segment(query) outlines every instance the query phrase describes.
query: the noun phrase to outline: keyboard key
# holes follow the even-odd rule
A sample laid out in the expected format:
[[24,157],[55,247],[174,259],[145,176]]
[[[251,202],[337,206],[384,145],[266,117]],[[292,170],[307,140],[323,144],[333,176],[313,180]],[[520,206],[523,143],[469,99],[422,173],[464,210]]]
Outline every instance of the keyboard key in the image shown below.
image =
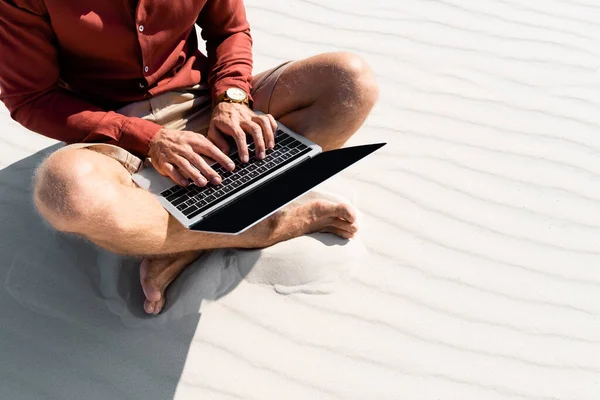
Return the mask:
[[182,211],[188,207],[185,203],[183,203],[177,206],[175,207],[180,211]]
[[232,173],[216,163],[212,168],[222,177],[221,185],[214,185],[210,184],[206,187],[199,187],[193,183],[184,188],[176,185],[160,193],[177,207],[182,208],[193,217],[220,199],[229,195],[244,186],[258,179],[264,174],[268,174],[272,170],[294,158],[298,158],[309,151],[308,147],[294,138],[279,130],[274,149],[267,149],[265,160],[257,160],[255,156],[255,146],[252,142],[249,146],[250,162],[242,164],[236,151],[230,157],[236,165],[236,169]]
[[189,199],[189,197],[186,193],[178,198],[170,202],[175,206],[177,206],[183,203]]
[[176,191],[171,193],[172,194],[166,197],[166,198],[168,201],[172,201],[176,199],[186,192],[184,190],[184,189],[180,187],[177,187]]
[[194,206],[189,207],[182,211],[183,214],[187,216],[191,214],[195,211],[198,210],[198,207]]
[[202,212],[202,209],[199,209],[193,212],[189,215],[187,215],[188,219],[192,219],[198,215]]

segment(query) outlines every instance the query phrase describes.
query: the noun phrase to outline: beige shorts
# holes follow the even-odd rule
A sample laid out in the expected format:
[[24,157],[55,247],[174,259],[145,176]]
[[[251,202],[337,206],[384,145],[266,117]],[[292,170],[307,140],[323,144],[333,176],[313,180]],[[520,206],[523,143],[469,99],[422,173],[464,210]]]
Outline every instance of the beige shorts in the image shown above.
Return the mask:
[[[212,112],[210,90],[204,85],[197,85],[190,88],[185,88],[161,94],[155,97],[129,104],[115,111],[125,116],[136,117],[152,121],[169,129],[188,130],[206,135],[208,130]],[[57,151],[63,151],[69,149],[86,148],[106,155],[118,161],[132,174],[140,170],[144,161],[126,150],[114,145],[99,143],[76,143],[65,146]],[[259,75],[259,79],[254,79],[252,83],[253,88],[251,93],[255,103],[266,104],[266,110],[261,110],[269,114],[271,97],[275,86],[280,76],[291,63],[286,62]]]

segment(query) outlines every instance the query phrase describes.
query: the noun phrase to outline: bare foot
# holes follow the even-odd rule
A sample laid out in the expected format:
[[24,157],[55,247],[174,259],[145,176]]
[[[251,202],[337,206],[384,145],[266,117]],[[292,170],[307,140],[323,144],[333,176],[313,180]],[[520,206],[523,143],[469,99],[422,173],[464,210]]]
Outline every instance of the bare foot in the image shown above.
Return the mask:
[[[253,248],[261,248],[270,246],[276,243],[306,234],[316,232],[328,232],[346,239],[352,238],[358,230],[356,222],[357,213],[354,207],[334,197],[315,192],[311,192],[292,203],[242,234],[244,247]],[[169,285],[184,269],[202,254],[198,251],[157,258],[147,258],[141,263],[140,270],[141,284],[146,297],[143,309],[149,314],[160,314],[165,304],[165,290]]]
[[147,258],[143,260],[140,266],[140,282],[146,298],[144,305],[144,309],[146,313],[155,315],[161,312],[165,304],[165,290],[171,283],[181,272],[201,255],[202,251],[193,251],[157,258]]
[[310,233],[319,232],[328,232],[346,239],[352,238],[358,230],[357,221],[357,211],[353,206],[334,197],[317,192],[310,192],[287,206],[244,233],[248,238],[251,247],[266,247],[282,241]]

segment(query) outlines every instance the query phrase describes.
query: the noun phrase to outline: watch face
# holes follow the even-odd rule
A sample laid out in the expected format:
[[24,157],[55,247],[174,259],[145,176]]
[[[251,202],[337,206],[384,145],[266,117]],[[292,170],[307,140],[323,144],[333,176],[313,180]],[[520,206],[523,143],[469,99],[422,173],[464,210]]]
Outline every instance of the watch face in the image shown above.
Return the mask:
[[237,88],[229,88],[226,92],[227,96],[231,99],[235,101],[244,101],[247,97],[247,95],[244,90]]

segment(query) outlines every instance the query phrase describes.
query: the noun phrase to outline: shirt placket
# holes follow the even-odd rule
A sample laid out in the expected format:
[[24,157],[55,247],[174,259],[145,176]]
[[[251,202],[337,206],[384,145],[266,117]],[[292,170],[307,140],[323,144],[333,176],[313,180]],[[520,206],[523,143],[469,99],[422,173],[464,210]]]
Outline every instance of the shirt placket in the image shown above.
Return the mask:
[[135,17],[138,41],[140,47],[142,60],[141,65],[141,73],[145,77],[138,82],[138,87],[140,90],[147,91],[149,85],[148,78],[151,73],[149,64],[147,58],[145,48],[146,43],[147,45],[147,40],[145,31],[147,31],[147,26],[145,25],[146,19],[144,1],[139,1],[136,8]]

